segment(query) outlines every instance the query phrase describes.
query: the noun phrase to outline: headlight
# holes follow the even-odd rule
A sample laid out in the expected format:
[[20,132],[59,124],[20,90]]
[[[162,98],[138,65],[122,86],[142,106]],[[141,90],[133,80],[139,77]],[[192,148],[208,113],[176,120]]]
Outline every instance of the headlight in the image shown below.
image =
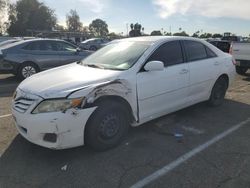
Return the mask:
[[62,99],[46,100],[42,101],[33,111],[32,113],[35,114],[42,113],[55,112],[62,111],[66,111],[67,109],[80,107],[84,106],[86,101],[84,97],[80,98],[72,99]]

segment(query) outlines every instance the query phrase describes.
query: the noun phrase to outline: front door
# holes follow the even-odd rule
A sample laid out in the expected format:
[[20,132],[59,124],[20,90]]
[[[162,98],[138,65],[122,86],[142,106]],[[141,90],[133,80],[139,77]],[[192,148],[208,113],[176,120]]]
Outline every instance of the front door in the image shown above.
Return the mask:
[[184,60],[181,46],[180,41],[172,41],[166,43],[162,45],[150,56],[146,62],[152,61],[154,60],[163,62],[165,67],[163,71],[154,71],[148,72],[141,70],[137,75],[137,90],[138,94],[139,116],[141,121],[147,121],[166,114],[177,110],[185,106],[187,102],[187,94],[189,82],[189,71],[188,64],[184,62]]
[[78,61],[82,59],[79,53],[78,51],[77,53],[77,48],[75,46],[68,43],[59,41],[60,42],[57,42],[58,49],[57,49],[58,51],[57,52],[60,57],[60,62],[58,66],[64,65]]

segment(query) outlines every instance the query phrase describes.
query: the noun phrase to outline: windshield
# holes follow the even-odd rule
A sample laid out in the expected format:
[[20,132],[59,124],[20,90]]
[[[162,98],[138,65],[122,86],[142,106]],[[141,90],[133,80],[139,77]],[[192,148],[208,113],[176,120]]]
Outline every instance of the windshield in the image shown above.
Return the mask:
[[130,41],[121,41],[117,42],[111,43],[110,44],[104,47],[88,57],[86,59],[82,60],[81,64],[85,66],[89,66],[93,67],[106,69],[121,70],[126,70],[133,66],[136,62],[149,46],[150,44],[146,42]]

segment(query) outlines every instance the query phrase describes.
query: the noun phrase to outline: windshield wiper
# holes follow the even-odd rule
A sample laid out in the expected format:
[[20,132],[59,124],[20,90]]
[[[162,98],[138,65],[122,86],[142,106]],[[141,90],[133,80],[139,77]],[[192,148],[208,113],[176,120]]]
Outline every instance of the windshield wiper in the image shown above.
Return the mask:
[[105,69],[104,67],[99,65],[93,64],[84,64],[84,66],[86,66],[94,68]]

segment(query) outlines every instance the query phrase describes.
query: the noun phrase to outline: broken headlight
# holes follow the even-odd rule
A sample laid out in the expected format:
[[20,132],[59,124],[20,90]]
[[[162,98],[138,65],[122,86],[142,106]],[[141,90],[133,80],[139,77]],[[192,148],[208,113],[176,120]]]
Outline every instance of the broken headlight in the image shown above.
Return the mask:
[[86,101],[84,97],[80,98],[72,99],[61,99],[45,100],[43,101],[34,109],[32,113],[35,114],[41,113],[56,112],[61,111],[65,111],[71,108],[79,108],[84,106]]

